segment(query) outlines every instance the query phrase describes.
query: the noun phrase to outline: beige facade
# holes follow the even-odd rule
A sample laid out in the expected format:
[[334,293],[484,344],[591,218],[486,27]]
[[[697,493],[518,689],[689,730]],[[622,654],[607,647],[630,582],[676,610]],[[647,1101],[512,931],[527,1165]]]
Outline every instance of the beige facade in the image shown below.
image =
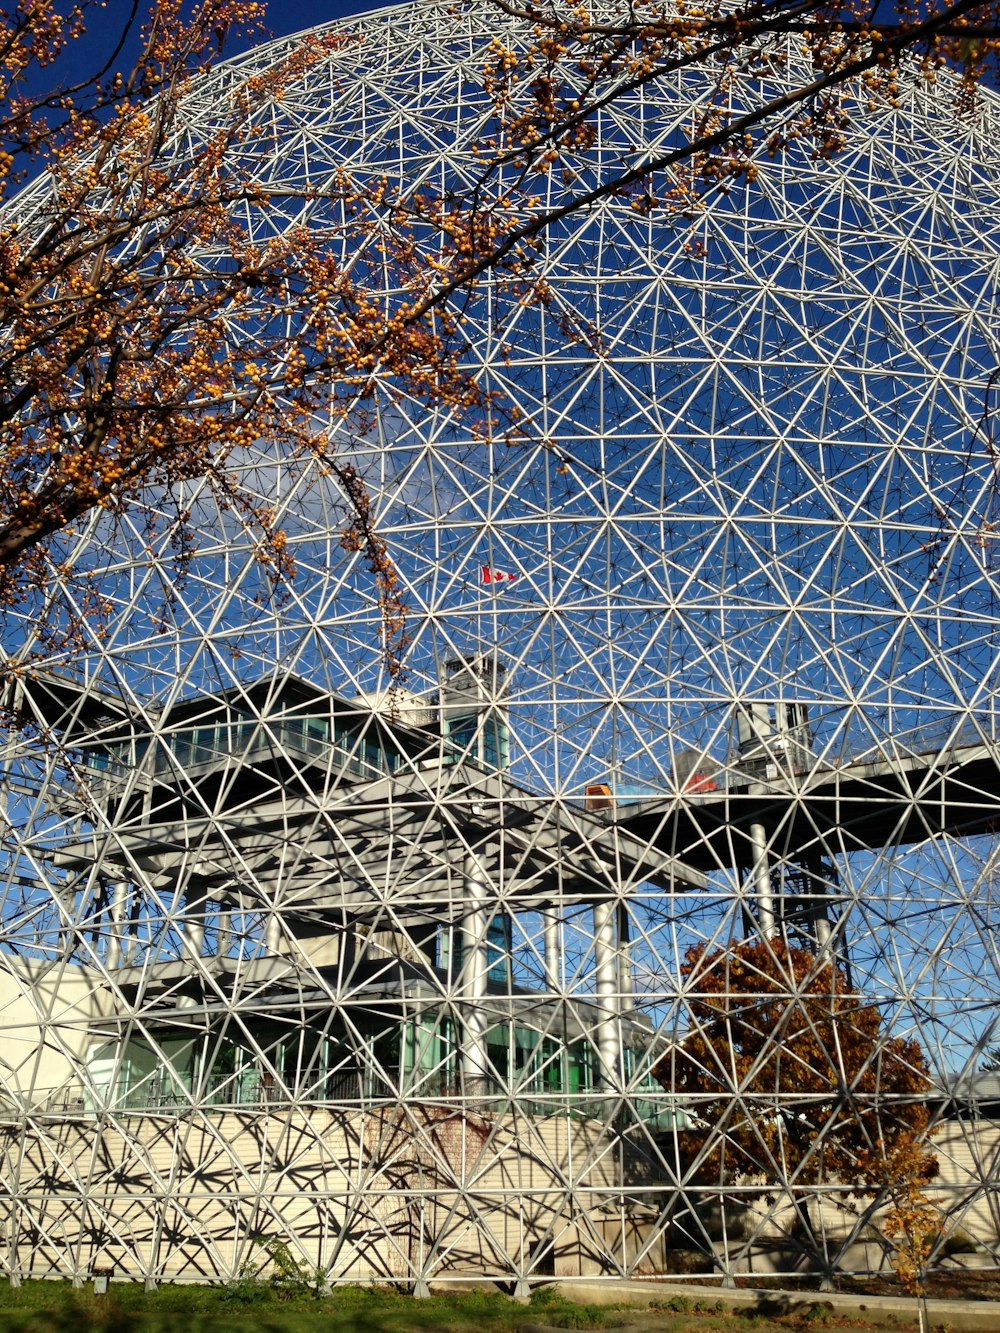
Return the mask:
[[[108,1266],[123,1275],[154,1272],[158,1279],[224,1280],[267,1265],[269,1240],[287,1240],[296,1259],[339,1280],[394,1279],[428,1268],[435,1276],[504,1274],[519,1247],[553,1246],[556,1270],[563,1273],[591,1272],[614,1198],[615,1155],[599,1151],[604,1129],[592,1121],[458,1115],[429,1106],[373,1110],[363,1115],[288,1108],[262,1113],[107,1118],[43,1116],[30,1123],[0,1125],[5,1171],[33,1226],[18,1226],[19,1209],[7,1211],[2,1250],[8,1269],[23,1276],[85,1275]],[[564,1180],[576,1178],[575,1205],[569,1205]]]
[[116,1004],[114,992],[96,983],[96,973],[61,959],[55,963],[5,958],[0,974],[0,1030],[3,1034],[4,1081],[11,1095],[25,1098],[28,1106],[35,1106],[66,1087],[78,1088],[80,1060],[85,1060],[93,1042],[92,1027],[97,1020],[112,1018]]
[[[504,1276],[513,1262],[534,1260],[538,1275],[589,1276],[607,1272],[609,1253],[621,1269],[637,1273],[713,1271],[710,1252],[693,1253],[685,1225],[688,1201],[644,1173],[642,1160],[597,1122],[565,1118],[460,1114],[430,1104],[349,1114],[291,1106],[253,1112],[183,1115],[77,1116],[40,1114],[27,1121],[8,1116],[0,1131],[5,1178],[12,1184],[0,1245],[5,1270],[18,1277],[69,1276],[82,1281],[96,1269],[155,1280],[218,1281],[269,1268],[271,1243],[280,1240],[307,1270],[322,1270],[330,1281],[403,1280],[418,1272],[437,1280],[463,1276]],[[1000,1121],[944,1124],[935,1139],[942,1174],[929,1193],[942,1214],[942,1231],[984,1256],[997,1255],[997,1168]],[[791,1207],[783,1230],[780,1209],[746,1213],[738,1235],[715,1228],[714,1250],[742,1272],[790,1271],[809,1266],[795,1237]],[[886,1256],[877,1239],[879,1218],[846,1199],[840,1208],[827,1197],[813,1220],[841,1267],[878,1267]],[[712,1205],[707,1198],[695,1202],[704,1217]]]

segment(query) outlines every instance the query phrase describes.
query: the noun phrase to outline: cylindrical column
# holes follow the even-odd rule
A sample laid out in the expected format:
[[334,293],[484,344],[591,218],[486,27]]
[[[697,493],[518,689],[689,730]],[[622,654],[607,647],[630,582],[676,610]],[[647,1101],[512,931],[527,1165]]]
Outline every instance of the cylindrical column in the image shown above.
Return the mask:
[[829,958],[831,954],[831,949],[833,929],[825,910],[821,909],[817,913],[814,920],[814,931],[818,954],[825,958]]
[[627,907],[622,904],[618,910],[618,978],[622,1011],[631,1011],[634,1007],[634,981],[632,967],[632,956]]
[[118,881],[112,886],[111,915],[106,962],[107,969],[111,970],[129,962],[125,952],[126,926],[125,922],[128,885],[123,881]]
[[188,897],[185,906],[185,912],[182,924],[182,932],[185,950],[189,957],[201,958],[204,946],[205,925],[204,921],[206,906],[205,899]]
[[462,1073],[466,1085],[482,1084],[487,1072],[486,1031],[486,1017],[483,1002],[487,990],[488,968],[486,903],[488,892],[485,875],[474,854],[470,852],[464,857],[463,876],[464,908],[462,925],[463,945],[462,983],[463,1015]]
[[554,906],[548,906],[543,915],[543,940],[545,983],[546,989],[550,994],[558,994],[561,989],[561,961],[560,932],[561,918],[558,909]]
[[750,833],[754,857],[753,876],[757,905],[757,917],[759,933],[764,938],[770,938],[775,932],[775,918],[774,901],[771,884],[766,831],[763,825],[755,823],[750,826]]
[[265,926],[265,950],[268,955],[276,955],[280,952],[280,948],[283,938],[279,913],[271,906],[267,911]]
[[216,956],[221,957],[227,957],[231,946],[231,912],[220,903],[216,939]]
[[830,865],[822,861],[815,860],[806,866],[809,900],[808,915],[817,955],[827,961],[832,961],[834,927],[830,919],[831,889],[835,880],[835,872]]
[[620,1003],[615,932],[616,905],[613,901],[603,900],[594,904],[594,928],[596,983],[598,1018],[598,1048],[600,1064],[600,1081],[603,1089],[612,1090],[619,1084],[621,1073],[621,1057],[619,1035],[619,1017]]

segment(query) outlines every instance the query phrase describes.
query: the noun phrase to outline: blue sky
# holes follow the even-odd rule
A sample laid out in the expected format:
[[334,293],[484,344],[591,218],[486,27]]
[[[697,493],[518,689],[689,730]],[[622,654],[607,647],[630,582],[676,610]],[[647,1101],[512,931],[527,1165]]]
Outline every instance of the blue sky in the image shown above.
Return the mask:
[[[87,14],[87,33],[72,46],[53,71],[34,72],[28,79],[28,88],[50,88],[53,76],[63,82],[92,73],[108,56],[113,49],[130,9],[129,0],[108,0],[105,10],[94,9]],[[325,22],[382,7],[377,0],[314,0],[303,3],[295,0],[273,0],[267,6],[266,29],[269,34],[279,38]],[[129,44],[114,65],[119,69],[128,68],[135,46],[134,42]],[[246,45],[257,45],[258,41],[248,43],[229,42],[224,55],[235,55]],[[143,19],[155,0],[144,0],[139,13]]]
[[348,0],[315,0],[311,3],[297,3],[293,0],[273,0],[267,7],[268,13],[267,25],[276,36],[282,36],[310,26],[353,14],[358,14],[381,6],[373,0],[358,0],[357,4]]
[[[376,0],[320,0],[298,0],[272,0],[267,5],[266,28],[275,36],[283,36],[322,23],[381,7]],[[77,49],[81,61],[89,59],[94,51],[100,49],[106,37],[117,33],[120,23],[124,21],[129,9],[128,0],[109,0],[106,10],[93,14],[88,22],[89,34]]]

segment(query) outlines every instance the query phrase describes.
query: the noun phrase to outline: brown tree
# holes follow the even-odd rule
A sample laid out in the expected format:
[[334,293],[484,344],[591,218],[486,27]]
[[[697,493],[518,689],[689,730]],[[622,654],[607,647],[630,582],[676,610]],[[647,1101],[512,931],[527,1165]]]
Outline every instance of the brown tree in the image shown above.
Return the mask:
[[[482,144],[484,168],[473,192],[480,207],[494,194],[507,195],[544,176],[557,176],[563,189],[553,204],[535,210],[499,246],[503,255],[542,233],[560,219],[611,194],[629,197],[636,212],[693,215],[709,194],[755,178],[759,151],[774,156],[796,140],[808,144],[814,157],[829,157],[843,149],[852,115],[898,104],[902,82],[914,78],[934,84],[945,69],[953,73],[953,106],[959,118],[973,111],[980,87],[996,83],[1000,33],[1000,5],[997,0],[897,1],[894,5],[806,0],[748,0],[726,5],[714,0],[655,0],[612,7],[595,15],[588,7],[567,5],[558,0],[491,0],[530,35],[526,44],[494,40],[484,78],[496,108],[495,133]],[[624,97],[665,95],[683,77],[695,77],[704,93],[689,123],[678,125],[655,155],[629,148],[595,183],[580,172],[579,152],[596,141],[598,117]],[[807,59],[798,71],[789,69],[789,38]],[[496,255],[482,254],[480,264],[495,263]],[[733,104],[734,89],[747,99]]]
[[779,1190],[795,1201],[801,1223],[809,1228],[807,1201],[812,1185],[835,1182],[856,1198],[884,1198],[893,1202],[934,1178],[939,1164],[925,1144],[931,1117],[926,1098],[931,1085],[926,1057],[916,1041],[887,1033],[880,1008],[850,988],[842,971],[830,961],[776,939],[748,941],[727,949],[692,948],[680,968],[691,1022],[687,1036],[656,1066],[655,1075],[674,1094],[692,1122],[678,1137],[691,1184],[724,1189],[736,1183],[770,1198]]
[[[65,528],[98,509],[110,526],[145,495],[169,496],[179,483],[198,477],[211,485],[220,503],[255,533],[262,567],[278,582],[292,573],[287,545],[270,509],[244,494],[230,465],[234,452],[267,435],[321,458],[343,485],[346,545],[368,559],[382,615],[387,666],[397,675],[405,636],[405,602],[387,550],[374,531],[366,496],[353,469],[334,460],[330,425],[361,421],[376,381],[449,410],[481,409],[487,399],[460,367],[452,317],[432,296],[440,275],[419,261],[403,216],[387,229],[385,182],[358,189],[346,174],[337,174],[322,194],[266,188],[247,165],[270,152],[267,112],[290,84],[350,36],[308,36],[267,71],[210,85],[220,107],[214,131],[185,147],[189,99],[206,95],[213,60],[230,34],[258,29],[262,7],[244,0],[203,0],[188,13],[180,0],[156,0],[148,12],[131,68],[69,83],[60,76],[96,3],[61,11],[51,0],[29,0],[0,14],[0,168],[4,191],[0,216],[0,606],[75,573],[66,547],[52,544]],[[181,504],[167,526],[181,558],[192,536]],[[313,211],[309,225],[266,225],[268,209]],[[76,599],[87,615],[101,615],[101,597],[83,586]],[[371,257],[347,267],[338,256],[371,240]],[[460,253],[460,244],[438,247],[444,267]],[[163,503],[147,509],[147,523],[162,522]]]
[[[797,139],[825,157],[841,147],[850,107],[897,99],[901,71],[932,82],[946,66],[956,71],[956,113],[966,114],[980,84],[994,76],[998,3],[900,4],[889,24],[862,7],[788,3],[629,5],[597,21],[580,7],[496,0],[528,33],[517,49],[498,39],[487,54],[482,77],[495,112],[481,139],[479,177],[458,193],[403,195],[377,179],[360,186],[344,171],[316,191],[268,188],[246,164],[273,152],[266,112],[311,65],[352,40],[349,32],[307,37],[267,71],[210,84],[212,64],[232,34],[254,35],[263,17],[255,0],[153,0],[143,23],[134,6],[102,67],[82,80],[74,73],[73,45],[92,16],[107,17],[97,1],[28,0],[0,11],[0,605],[74,572],[62,530],[99,508],[111,524],[151,491],[160,496],[193,477],[210,483],[222,504],[256,533],[262,567],[278,582],[292,574],[290,553],[272,511],[240,492],[232,453],[268,434],[319,457],[343,486],[346,544],[370,562],[382,615],[387,666],[397,675],[406,637],[405,595],[353,467],[333,457],[330,429],[316,422],[361,420],[377,383],[481,421],[484,433],[517,429],[517,409],[494,403],[462,363],[461,308],[489,282],[500,340],[506,312],[552,297],[533,269],[546,230],[607,194],[630,196],[633,209],[688,219],[717,191],[754,179],[756,152],[778,153]],[[650,90],[695,70],[711,91],[695,123],[678,127],[658,156],[623,157],[596,180],[583,169],[601,114],[619,98]],[[184,151],[189,98],[215,97],[217,129]],[[786,88],[782,40],[800,39],[815,77]],[[763,89],[760,103],[734,115],[728,98],[739,81]],[[562,336],[600,348],[597,331],[568,324],[552,309]],[[168,526],[182,557],[190,536],[182,504]],[[306,224],[259,225],[270,209],[309,217]],[[82,588],[76,603],[99,615],[101,598]],[[128,34],[139,43],[135,59],[118,68]]]

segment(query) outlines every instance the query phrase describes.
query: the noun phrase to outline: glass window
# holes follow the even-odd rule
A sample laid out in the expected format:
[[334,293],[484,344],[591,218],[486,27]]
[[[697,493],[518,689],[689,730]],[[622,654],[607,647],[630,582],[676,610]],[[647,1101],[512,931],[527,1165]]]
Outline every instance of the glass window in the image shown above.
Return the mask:
[[502,985],[508,984],[510,979],[511,921],[503,913],[494,917],[488,927],[486,935],[488,976],[490,980]]
[[476,722],[475,718],[454,719],[449,725],[448,733],[451,740],[458,746],[464,749],[471,745],[476,731]]

